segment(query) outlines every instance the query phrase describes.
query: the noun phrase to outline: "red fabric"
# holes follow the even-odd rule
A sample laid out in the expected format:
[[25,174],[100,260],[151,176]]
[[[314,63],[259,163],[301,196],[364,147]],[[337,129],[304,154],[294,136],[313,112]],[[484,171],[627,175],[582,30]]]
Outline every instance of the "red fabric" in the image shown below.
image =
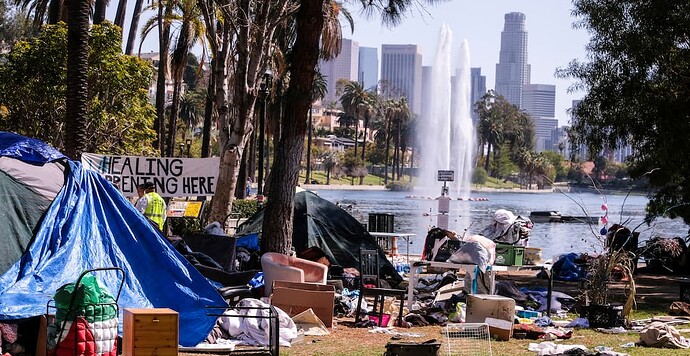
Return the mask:
[[67,334],[61,342],[57,346],[55,350],[50,350],[49,355],[54,356],[96,356],[94,339],[88,323],[84,318],[80,317],[77,320],[73,322]]

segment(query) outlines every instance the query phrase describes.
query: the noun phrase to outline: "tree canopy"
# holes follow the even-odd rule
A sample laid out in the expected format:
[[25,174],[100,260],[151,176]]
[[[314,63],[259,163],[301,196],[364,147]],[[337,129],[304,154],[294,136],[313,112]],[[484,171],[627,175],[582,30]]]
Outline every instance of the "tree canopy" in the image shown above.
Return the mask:
[[573,126],[577,143],[586,143],[592,152],[628,144],[636,149],[629,159],[631,178],[646,177],[653,191],[648,208],[648,217],[663,215],[683,218],[686,223],[690,222],[690,162],[685,155],[690,149],[690,142],[687,138],[690,127],[690,19],[690,2],[678,0],[661,1],[643,0],[575,0],[573,14],[578,20],[574,26],[587,30],[591,35],[587,50],[588,58],[586,62],[574,60],[568,66],[557,71],[559,77],[576,79],[577,83],[571,90],[583,90],[586,94],[573,113]]
[[[152,77],[152,67],[142,60],[121,54],[121,37],[119,28],[107,22],[93,27],[90,32],[88,81],[90,90],[88,94],[87,151],[135,154],[153,154],[150,143],[155,134],[151,129],[154,112],[148,96],[148,90]],[[64,23],[45,26],[38,37],[18,42],[5,57],[5,62],[0,65],[0,126],[7,130],[43,140],[60,149],[64,147],[67,44],[67,29]]]

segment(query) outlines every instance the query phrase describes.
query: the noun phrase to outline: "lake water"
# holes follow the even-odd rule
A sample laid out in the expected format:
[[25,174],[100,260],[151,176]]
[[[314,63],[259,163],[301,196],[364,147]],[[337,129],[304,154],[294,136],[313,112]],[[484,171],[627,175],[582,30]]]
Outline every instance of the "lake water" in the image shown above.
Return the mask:
[[[688,226],[679,219],[673,220],[662,218],[656,220],[649,226],[642,224],[648,199],[642,196],[609,195],[605,196],[589,193],[527,193],[505,192],[484,193],[476,192],[471,195],[476,198],[486,198],[486,201],[451,201],[449,224],[449,229],[461,233],[466,229],[469,234],[478,234],[489,225],[494,211],[498,209],[508,209],[516,215],[529,216],[531,211],[559,211],[564,215],[602,217],[605,212],[602,208],[602,203],[608,206],[608,226],[614,223],[622,223],[632,230],[640,232],[640,242],[654,236],[672,237],[677,236],[685,237],[688,233]],[[395,231],[416,233],[418,237],[412,238],[409,248],[411,254],[421,254],[426,233],[430,226],[435,226],[438,201],[430,199],[421,199],[409,198],[410,192],[333,190],[319,190],[318,195],[342,206],[361,222],[366,223],[370,213],[389,213],[395,215]],[[591,225],[580,223],[535,223],[529,239],[529,246],[542,248],[544,260],[563,253],[601,251],[603,245],[597,238],[603,225]],[[404,242],[398,244],[401,254],[406,252]]]

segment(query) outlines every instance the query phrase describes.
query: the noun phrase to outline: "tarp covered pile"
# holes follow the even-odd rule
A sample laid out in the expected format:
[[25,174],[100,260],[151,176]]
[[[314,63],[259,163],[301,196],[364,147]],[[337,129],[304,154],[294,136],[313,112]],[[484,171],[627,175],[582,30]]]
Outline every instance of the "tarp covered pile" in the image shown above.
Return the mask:
[[[8,321],[45,314],[47,303],[61,286],[75,282],[79,275],[86,270],[103,267],[121,267],[125,274],[123,288],[118,301],[119,307],[166,307],[177,311],[180,316],[180,345],[195,345],[206,337],[215,323],[215,318],[206,316],[204,307],[210,305],[218,306],[226,304],[214,287],[192,266],[173,249],[160,233],[156,231],[108,181],[97,173],[83,169],[80,163],[68,159],[55,149],[40,141],[5,132],[0,132],[0,212],[0,321]],[[117,271],[109,271],[98,275],[99,282],[112,294],[116,291],[122,278]]]

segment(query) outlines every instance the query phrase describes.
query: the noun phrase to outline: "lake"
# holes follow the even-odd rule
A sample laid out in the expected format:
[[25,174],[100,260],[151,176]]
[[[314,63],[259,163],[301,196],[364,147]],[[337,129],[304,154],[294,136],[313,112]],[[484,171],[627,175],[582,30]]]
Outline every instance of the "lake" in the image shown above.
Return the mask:
[[[648,198],[637,195],[602,195],[591,193],[570,193],[472,192],[472,198],[485,198],[487,201],[467,201],[453,200],[450,207],[449,228],[461,234],[466,228],[469,234],[478,234],[490,224],[494,211],[498,209],[507,209],[518,215],[528,217],[531,211],[559,211],[564,215],[602,217],[605,212],[602,208],[602,203],[608,206],[608,226],[614,223],[621,223],[632,230],[640,232],[640,242],[654,236],[671,237],[679,236],[684,238],[688,233],[688,226],[679,219],[672,220],[664,218],[657,219],[649,226],[643,223]],[[410,198],[411,193],[380,190],[317,190],[318,195],[343,207],[362,223],[366,223],[370,213],[389,213],[394,215],[396,231],[416,233],[417,237],[413,238],[409,247],[411,254],[421,254],[423,247],[423,241],[430,226],[435,226],[438,201],[431,199]],[[556,255],[571,252],[584,252],[601,251],[603,245],[597,238],[603,225],[590,225],[582,223],[535,223],[529,239],[529,246],[543,248],[543,259],[548,259]],[[404,242],[398,244],[401,253],[406,253]]]

